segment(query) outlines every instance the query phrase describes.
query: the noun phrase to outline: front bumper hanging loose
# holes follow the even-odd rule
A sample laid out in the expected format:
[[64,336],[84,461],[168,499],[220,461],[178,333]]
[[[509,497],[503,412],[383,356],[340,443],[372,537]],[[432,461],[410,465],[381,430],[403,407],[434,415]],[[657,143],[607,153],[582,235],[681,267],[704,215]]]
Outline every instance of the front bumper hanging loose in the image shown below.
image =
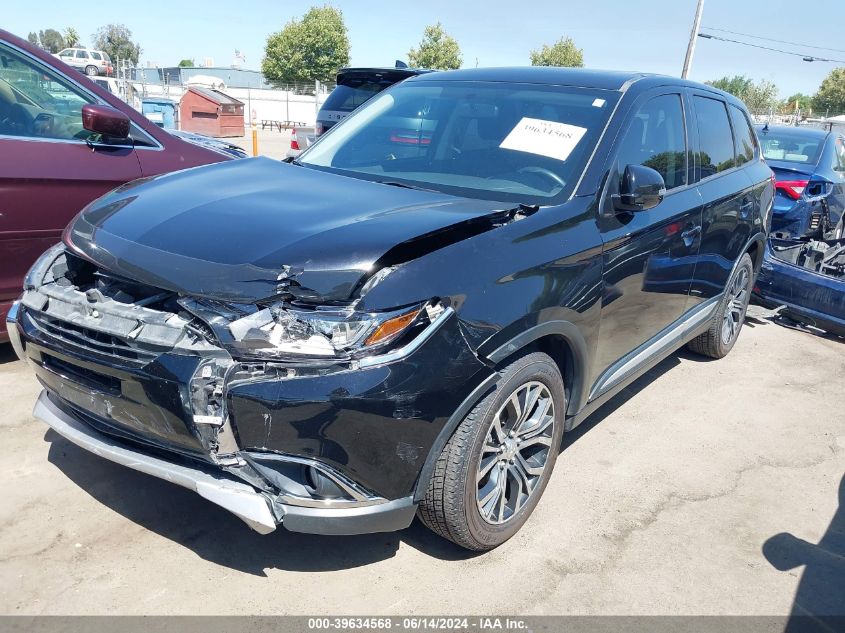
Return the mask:
[[277,503],[248,484],[222,474],[165,460],[134,450],[78,421],[55,405],[50,399],[46,391],[42,391],[36,403],[33,414],[70,442],[100,457],[192,490],[204,498],[236,515],[258,533],[269,534],[281,523],[290,531],[337,535],[346,535],[399,530],[409,526],[415,515],[416,507],[411,496],[372,506],[345,508],[300,507]]

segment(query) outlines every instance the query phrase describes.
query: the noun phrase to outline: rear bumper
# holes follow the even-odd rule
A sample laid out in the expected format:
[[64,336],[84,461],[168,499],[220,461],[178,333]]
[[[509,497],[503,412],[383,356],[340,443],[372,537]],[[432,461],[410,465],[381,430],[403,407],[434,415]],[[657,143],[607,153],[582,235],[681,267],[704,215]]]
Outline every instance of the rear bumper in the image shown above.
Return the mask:
[[408,527],[414,518],[416,507],[411,497],[372,506],[349,508],[326,508],[293,506],[277,502],[272,497],[239,480],[185,465],[172,462],[144,453],[96,431],[52,403],[46,390],[41,392],[34,409],[34,415],[72,443],[103,458],[189,489],[238,516],[253,529],[262,534],[269,534],[280,524],[292,531],[321,534],[344,535],[393,531]]
[[767,240],[762,268],[754,286],[753,295],[758,302],[769,308],[785,307],[785,315],[795,320],[841,336],[845,336],[845,281],[817,273],[781,260],[774,256]]

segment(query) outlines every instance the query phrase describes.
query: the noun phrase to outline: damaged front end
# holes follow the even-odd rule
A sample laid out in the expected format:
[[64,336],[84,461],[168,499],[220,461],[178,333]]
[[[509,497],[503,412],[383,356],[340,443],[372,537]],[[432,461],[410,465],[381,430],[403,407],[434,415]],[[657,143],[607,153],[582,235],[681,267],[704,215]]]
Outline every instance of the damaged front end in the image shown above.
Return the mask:
[[[361,312],[352,304],[321,306],[303,304],[288,294],[252,304],[219,302],[155,288],[115,275],[57,246],[42,257],[27,277],[20,306],[11,313],[10,329],[17,352],[32,363],[45,390],[35,411],[63,436],[102,456],[186,486],[237,514],[254,528],[266,533],[282,522],[291,530],[343,534],[402,529],[414,516],[413,491],[419,472],[439,429],[465,393],[465,385],[487,372],[465,343],[450,307],[434,297],[386,312]],[[440,360],[448,370],[421,377]]]

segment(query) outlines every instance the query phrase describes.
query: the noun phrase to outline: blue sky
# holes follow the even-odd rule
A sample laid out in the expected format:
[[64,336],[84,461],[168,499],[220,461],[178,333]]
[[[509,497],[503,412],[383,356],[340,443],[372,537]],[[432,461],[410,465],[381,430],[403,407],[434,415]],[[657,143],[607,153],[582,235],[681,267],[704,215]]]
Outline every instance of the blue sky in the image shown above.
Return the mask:
[[[584,51],[588,67],[680,74],[695,8],[695,0],[489,0],[476,2],[433,0],[413,4],[397,0],[334,0],[330,3],[342,10],[349,29],[352,65],[391,65],[394,60],[406,58],[408,49],[418,43],[425,25],[438,21],[460,42],[466,66],[528,65],[530,50],[565,35],[573,38]],[[134,3],[60,2],[52,0],[34,11],[31,3],[7,1],[3,10],[2,27],[24,37],[29,31],[74,26],[87,44],[96,28],[106,22],[125,22],[143,48],[142,61],[174,66],[182,57],[213,58],[216,65],[230,65],[236,48],[246,54],[246,68],[259,68],[266,36],[321,1],[238,0],[234,2],[153,0]],[[705,0],[702,25],[806,44],[845,49],[842,27],[845,22],[845,3],[840,0],[815,0],[805,15],[794,0]],[[783,98],[797,91],[812,93],[835,64],[803,61],[797,57],[699,38],[691,78],[701,81],[735,73],[776,82]],[[845,61],[845,54],[753,40],[762,44]]]

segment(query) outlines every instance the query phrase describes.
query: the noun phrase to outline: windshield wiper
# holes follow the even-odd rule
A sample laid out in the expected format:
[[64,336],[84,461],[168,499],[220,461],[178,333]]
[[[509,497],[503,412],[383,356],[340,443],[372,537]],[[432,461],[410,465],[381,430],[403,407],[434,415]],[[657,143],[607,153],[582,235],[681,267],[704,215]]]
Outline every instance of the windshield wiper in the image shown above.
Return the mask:
[[404,182],[396,181],[375,180],[374,182],[385,185],[416,190],[429,192],[436,193],[441,193],[432,189],[426,188],[416,185],[409,184]]

